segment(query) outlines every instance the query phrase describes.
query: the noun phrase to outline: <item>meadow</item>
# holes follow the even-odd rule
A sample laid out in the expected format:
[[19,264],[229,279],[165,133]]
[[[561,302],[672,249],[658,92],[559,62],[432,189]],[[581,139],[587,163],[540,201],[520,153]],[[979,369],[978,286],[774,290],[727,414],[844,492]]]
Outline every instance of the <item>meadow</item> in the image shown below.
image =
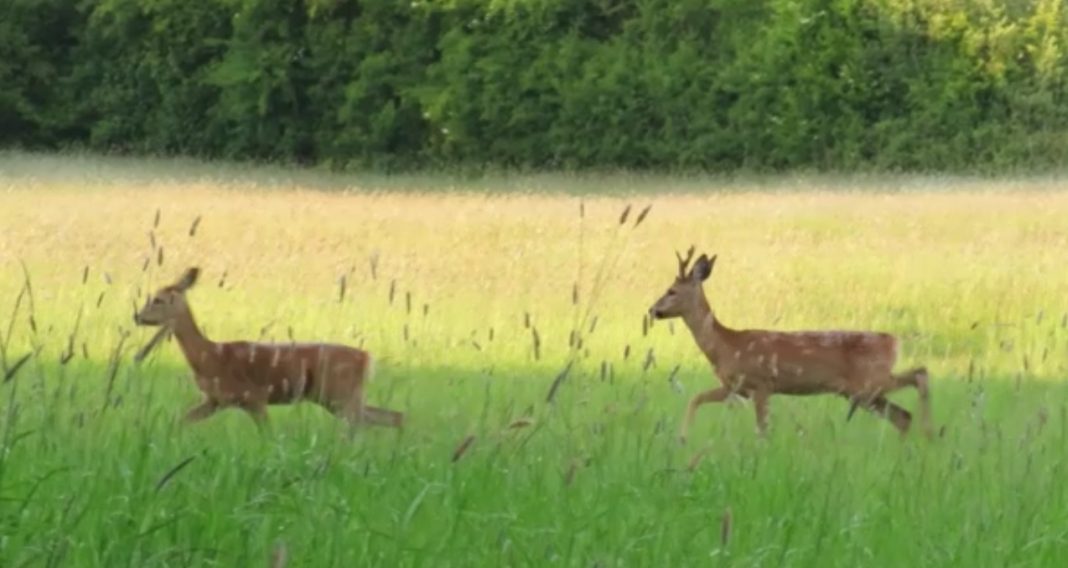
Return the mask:
[[[1068,196],[1059,177],[994,180],[920,177],[716,179],[624,175],[438,176],[374,177],[168,161],[4,153],[0,163],[0,566],[1056,566],[1068,556],[1068,496],[1064,481],[1068,434],[1068,290]],[[644,314],[675,277],[675,252],[691,246],[719,257],[706,291],[718,317],[734,328],[884,330],[903,340],[898,369],[923,364],[931,373],[935,438],[899,437],[886,421],[862,411],[847,421],[848,404],[839,398],[772,397],[769,438],[758,438],[750,402],[702,406],[687,445],[675,437],[688,398],[718,384],[682,322],[646,324]],[[174,341],[164,342],[140,364],[133,357],[152,332],[132,325],[133,309],[190,265],[202,268],[201,281],[188,297],[199,322],[213,340],[335,341],[365,347],[379,360],[368,402],[406,412],[405,430],[363,429],[350,441],[334,418],[311,404],[272,408],[268,436],[237,410],[185,428],[177,420],[200,397]],[[892,399],[914,411],[916,393],[903,391]]]

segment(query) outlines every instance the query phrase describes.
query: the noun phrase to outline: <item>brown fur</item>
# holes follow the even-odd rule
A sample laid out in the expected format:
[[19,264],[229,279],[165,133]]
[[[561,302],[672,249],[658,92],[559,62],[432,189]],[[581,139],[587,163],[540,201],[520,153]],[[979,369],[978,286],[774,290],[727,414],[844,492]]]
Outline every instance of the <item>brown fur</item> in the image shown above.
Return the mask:
[[721,387],[700,393],[691,399],[680,432],[680,439],[685,440],[697,408],[707,402],[722,402],[733,393],[754,400],[758,429],[762,436],[766,432],[769,397],[773,394],[806,395],[831,393],[848,398],[853,403],[883,415],[904,435],[911,425],[911,414],[886,399],[887,394],[904,387],[915,387],[920,394],[921,418],[926,435],[930,436],[928,379],[926,370],[920,367],[901,374],[893,374],[898,349],[897,340],[889,334],[876,332],[828,331],[778,332],[763,330],[733,330],[716,319],[701,286],[711,273],[716,258],[701,255],[690,272],[685,272],[693,253],[692,247],[686,259],[679,256],[679,274],[667,293],[650,308],[650,315],[656,319],[681,317],[722,383]]
[[199,329],[184,294],[196,281],[198,270],[192,267],[177,284],[161,288],[135,317],[137,324],[167,326],[172,330],[205,399],[185,414],[186,423],[202,420],[225,408],[236,407],[245,410],[262,428],[267,422],[267,406],[293,403],[306,400],[318,403],[353,426],[363,422],[400,428],[404,418],[402,413],[365,405],[365,386],[370,377],[372,361],[369,353],[348,346],[322,343],[302,344],[275,344],[240,341],[216,343],[206,338]]

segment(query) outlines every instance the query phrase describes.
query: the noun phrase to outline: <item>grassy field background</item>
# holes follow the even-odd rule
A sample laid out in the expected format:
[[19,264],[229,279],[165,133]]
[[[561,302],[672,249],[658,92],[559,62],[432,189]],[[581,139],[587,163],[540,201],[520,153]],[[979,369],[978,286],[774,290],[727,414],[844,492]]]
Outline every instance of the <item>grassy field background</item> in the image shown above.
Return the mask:
[[[0,154],[0,336],[6,380],[0,386],[0,566],[256,566],[282,554],[289,566],[542,566],[728,565],[743,566],[1059,565],[1068,554],[1068,497],[1064,489],[1064,455],[1068,446],[1068,285],[1068,196],[1060,179],[1001,180],[897,178],[719,180],[622,176],[434,177],[374,178],[190,163]],[[904,343],[899,368],[923,363],[931,371],[937,440],[901,439],[879,418],[861,413],[846,423],[847,404],[835,398],[772,398],[771,438],[759,441],[748,403],[703,407],[686,447],[674,438],[688,396],[717,384],[681,322],[643,329],[643,315],[674,278],[674,251],[692,245],[720,257],[706,290],[717,315],[733,328],[876,329],[898,333]],[[349,443],[330,416],[310,405],[271,409],[274,435],[261,438],[249,418],[231,410],[188,429],[175,421],[199,396],[173,341],[138,366],[131,358],[151,333],[132,325],[132,307],[193,264],[204,272],[189,298],[199,322],[212,339],[323,340],[363,345],[380,360],[369,400],[408,413],[406,431],[366,430]],[[578,357],[549,405],[546,392],[574,353]],[[454,451],[469,435],[475,440],[455,463]],[[574,352],[568,339],[578,327],[584,344]],[[906,408],[915,409],[915,394],[895,395]],[[648,204],[653,208],[639,227],[635,216]]]

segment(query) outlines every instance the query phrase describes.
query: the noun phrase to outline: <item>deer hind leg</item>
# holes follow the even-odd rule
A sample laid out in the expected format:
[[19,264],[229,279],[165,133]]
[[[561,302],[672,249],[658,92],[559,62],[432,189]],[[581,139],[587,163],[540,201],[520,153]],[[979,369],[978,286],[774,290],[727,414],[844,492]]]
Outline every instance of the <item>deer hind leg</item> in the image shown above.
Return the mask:
[[199,404],[193,407],[186,412],[182,420],[184,424],[191,424],[205,419],[215,414],[220,409],[220,405],[213,399],[207,398]]
[[930,396],[928,383],[929,379],[927,371],[925,367],[919,367],[911,370],[904,373],[893,375],[894,380],[897,388],[911,387],[916,388],[919,396],[919,406],[921,427],[923,428],[924,434],[927,438],[932,438],[933,436],[930,412]]
[[362,388],[356,388],[344,393],[338,390],[330,391],[324,401],[326,408],[336,416],[344,420],[348,426],[348,433],[350,438],[354,435],[359,426],[368,420],[368,412],[364,400]]
[[851,417],[857,407],[861,406],[872,412],[885,418],[894,425],[902,435],[907,434],[911,424],[911,414],[901,407],[889,401],[881,393],[874,396],[868,395],[854,395],[849,397],[852,401],[852,405],[849,416]]
[[680,430],[679,439],[681,443],[685,443],[688,436],[688,431],[693,421],[697,408],[704,404],[712,402],[721,402],[727,399],[731,391],[725,387],[720,387],[715,389],[702,392],[696,395],[689,401],[686,414]]
[[399,430],[403,428],[404,417],[403,413],[387,409],[366,405],[364,407],[364,418],[369,422],[377,425],[395,428]]

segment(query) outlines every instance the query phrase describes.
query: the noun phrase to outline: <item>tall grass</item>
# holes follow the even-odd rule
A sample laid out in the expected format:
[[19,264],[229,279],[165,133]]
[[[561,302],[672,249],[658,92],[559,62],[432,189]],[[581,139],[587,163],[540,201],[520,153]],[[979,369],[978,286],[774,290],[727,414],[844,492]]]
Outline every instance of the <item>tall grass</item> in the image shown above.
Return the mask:
[[[420,185],[379,191],[333,178],[277,184],[278,173],[214,171],[184,178],[161,166],[85,160],[65,175],[60,159],[35,157],[37,165],[0,173],[0,348],[5,379],[0,394],[0,566],[246,566],[284,563],[289,566],[653,565],[742,566],[1056,565],[1065,557],[1068,503],[1061,481],[1068,428],[1068,293],[1063,277],[1068,201],[1054,181],[952,185],[900,192],[892,179],[856,192],[809,182],[722,192],[708,182],[660,194],[652,181],[615,195],[613,179],[573,197],[567,177],[510,181],[548,194]],[[746,403],[703,407],[687,447],[674,439],[686,399],[715,381],[683,325],[643,320],[645,311],[674,278],[674,251],[693,245],[720,257],[706,290],[718,316],[733,327],[882,329],[903,337],[902,365],[923,364],[931,370],[936,441],[900,440],[887,423],[863,413],[846,423],[847,404],[834,398],[773,398],[769,440],[757,439],[753,411]],[[241,412],[227,411],[191,428],[178,427],[176,418],[199,398],[174,342],[165,340],[139,363],[134,356],[153,334],[132,325],[132,306],[195,263],[204,273],[189,297],[198,320],[213,339],[326,340],[364,346],[380,359],[369,401],[409,413],[406,431],[364,430],[350,443],[333,418],[312,405],[270,409],[274,433],[264,438]],[[104,170],[87,189],[75,173]],[[653,209],[637,228],[635,218],[647,202]],[[915,409],[913,393],[894,398]]]

